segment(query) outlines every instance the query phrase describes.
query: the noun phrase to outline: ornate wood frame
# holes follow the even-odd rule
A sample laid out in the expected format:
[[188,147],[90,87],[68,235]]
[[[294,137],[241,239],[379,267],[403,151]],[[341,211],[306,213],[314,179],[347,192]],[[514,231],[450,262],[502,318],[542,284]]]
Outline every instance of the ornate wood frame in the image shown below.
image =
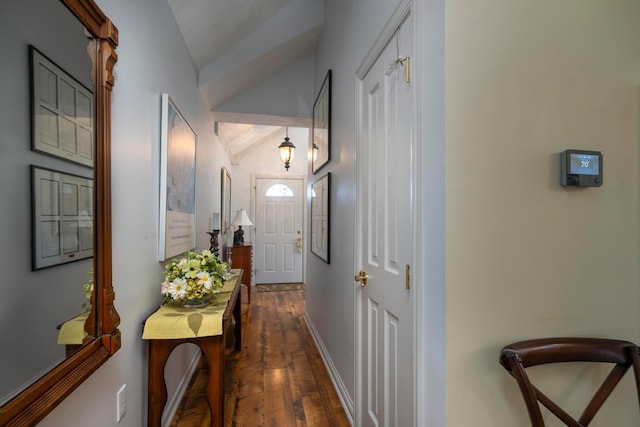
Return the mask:
[[91,310],[85,328],[90,335],[83,347],[0,408],[0,426],[31,426],[37,424],[86,379],[113,355],[121,347],[121,335],[118,329],[120,318],[114,306],[115,295],[112,284],[111,172],[110,152],[111,130],[111,95],[114,84],[113,69],[117,59],[118,30],[92,0],[61,0],[85,27],[87,35],[91,40],[87,49],[92,63],[92,80],[94,85],[96,156],[94,171],[95,187],[95,222],[94,291]]

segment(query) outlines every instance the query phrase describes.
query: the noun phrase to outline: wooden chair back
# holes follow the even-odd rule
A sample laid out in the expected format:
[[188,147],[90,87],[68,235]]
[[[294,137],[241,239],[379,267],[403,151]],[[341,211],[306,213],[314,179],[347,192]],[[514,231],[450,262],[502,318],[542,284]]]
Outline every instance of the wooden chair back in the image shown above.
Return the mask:
[[[545,427],[539,403],[543,405],[569,427],[587,427],[627,371],[631,367],[634,373],[637,396],[640,405],[640,359],[638,355],[638,347],[631,342],[618,340],[591,338],[545,338],[518,342],[504,347],[501,351],[500,358],[500,363],[517,381],[528,411],[532,427]],[[532,384],[525,369],[534,366],[559,362],[588,362],[613,364],[612,370],[597,390],[578,419],[575,419]]]

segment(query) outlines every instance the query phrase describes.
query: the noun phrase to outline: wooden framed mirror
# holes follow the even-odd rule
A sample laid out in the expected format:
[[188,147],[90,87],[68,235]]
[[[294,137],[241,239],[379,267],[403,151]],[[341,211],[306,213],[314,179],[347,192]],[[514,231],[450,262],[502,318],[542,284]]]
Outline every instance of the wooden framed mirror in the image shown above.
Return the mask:
[[[92,111],[93,115],[92,138],[94,163],[87,168],[93,182],[92,204],[93,214],[93,258],[73,263],[76,269],[91,270],[93,281],[93,290],[90,297],[90,308],[81,329],[84,333],[83,342],[71,351],[57,350],[63,353],[62,361],[53,363],[51,368],[24,378],[16,392],[0,395],[0,426],[32,426],[39,422],[120,348],[121,338],[119,328],[120,318],[114,306],[115,295],[112,284],[111,189],[110,153],[111,123],[111,95],[114,83],[113,70],[117,57],[115,50],[118,43],[118,30],[92,0],[61,0],[60,8],[69,11],[77,22],[85,46],[84,55],[88,54],[89,86],[93,93]],[[24,142],[24,123],[28,108],[21,108],[29,96],[29,86],[21,83],[27,81],[24,74],[31,34],[17,34],[25,26],[9,13],[18,9],[11,4],[20,4],[29,15],[20,17],[33,20],[32,26],[49,28],[51,38],[57,37],[56,24],[61,29],[64,24],[51,21],[52,17],[42,11],[55,2],[47,1],[23,0],[3,3],[1,14],[5,16],[4,31],[11,32],[12,37],[2,37],[3,56],[6,64],[9,57],[18,58],[18,77],[13,80],[9,66],[0,67],[3,88],[15,86],[15,92],[7,96],[13,104],[2,110],[4,115],[16,114],[17,120],[5,117],[0,118],[3,128],[1,137],[7,145],[3,156],[19,145],[26,162],[15,166],[20,180],[13,180],[14,190],[19,187],[21,194],[27,192],[29,163],[38,163],[38,154],[29,152],[29,141]],[[34,304],[54,306],[56,302],[48,301],[45,293],[63,289],[68,284],[55,282],[66,275],[59,273],[69,267],[52,267],[45,270],[55,273],[46,277],[42,271],[20,270],[27,250],[21,251],[28,243],[17,248],[3,249],[2,256],[11,251],[19,253],[20,265],[10,265],[17,275],[28,276],[31,281],[38,281],[41,286],[34,289],[31,299]],[[8,329],[0,329],[3,342],[19,357],[27,358],[38,352],[27,344],[41,339],[39,335],[26,331],[17,343],[5,339],[4,333]],[[24,319],[14,314],[9,320],[13,323],[14,336],[28,330],[37,321],[27,314]],[[10,301],[6,296],[0,311],[10,307],[17,313],[25,300]],[[49,336],[56,332],[55,325],[39,325]],[[28,195],[24,195],[12,208],[17,210],[19,205],[27,205]],[[15,224],[4,225],[5,231],[11,227],[18,229],[16,233],[29,234]],[[0,164],[0,170],[11,164],[12,159],[5,159],[5,163]],[[46,158],[42,163],[61,162]],[[15,214],[28,217],[28,212]],[[57,44],[67,46],[66,40]],[[84,167],[72,165],[68,168]]]

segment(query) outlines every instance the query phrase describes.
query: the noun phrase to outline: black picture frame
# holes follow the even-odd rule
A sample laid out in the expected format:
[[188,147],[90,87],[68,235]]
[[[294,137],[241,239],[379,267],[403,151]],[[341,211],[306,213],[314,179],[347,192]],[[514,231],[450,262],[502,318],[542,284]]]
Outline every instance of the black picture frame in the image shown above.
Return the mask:
[[312,156],[312,171],[314,174],[321,170],[331,159],[331,104],[332,70],[328,70],[314,102],[313,109],[312,140],[313,155]]
[[327,173],[312,184],[311,189],[311,240],[311,252],[328,264],[330,263],[330,203],[331,181],[331,173]]
[[91,89],[71,75],[65,70],[32,45],[29,45],[31,112],[31,143],[33,151],[59,158],[91,168],[94,168],[94,95]]
[[31,164],[32,208],[32,271],[93,257],[94,253],[94,200],[94,182],[93,178],[35,166]]

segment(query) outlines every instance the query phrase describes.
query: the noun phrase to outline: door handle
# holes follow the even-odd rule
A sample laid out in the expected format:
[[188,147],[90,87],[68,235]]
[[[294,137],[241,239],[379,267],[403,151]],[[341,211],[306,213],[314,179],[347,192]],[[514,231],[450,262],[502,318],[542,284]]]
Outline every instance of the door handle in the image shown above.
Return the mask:
[[359,282],[361,287],[363,287],[367,285],[367,280],[369,276],[364,271],[360,271],[354,278],[355,281]]
[[297,253],[302,253],[302,245],[303,247],[302,238],[302,232],[301,230],[297,230],[297,232],[296,232],[298,236],[296,239],[295,245],[297,250]]

